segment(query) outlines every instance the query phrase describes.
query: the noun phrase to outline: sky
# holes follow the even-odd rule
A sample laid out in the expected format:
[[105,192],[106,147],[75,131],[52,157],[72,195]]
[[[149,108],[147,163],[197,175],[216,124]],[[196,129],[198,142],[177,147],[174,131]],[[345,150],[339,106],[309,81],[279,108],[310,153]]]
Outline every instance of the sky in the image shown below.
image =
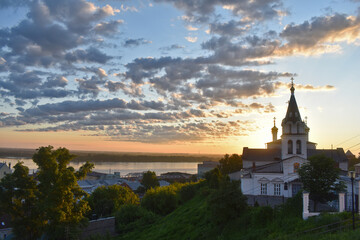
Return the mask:
[[317,143],[318,149],[342,147],[355,153],[360,152],[359,102],[360,98],[360,0],[331,1],[231,0],[141,0],[137,1],[37,0],[0,0],[0,147],[33,148],[50,145],[77,150],[139,152],[241,154],[243,147],[262,148],[272,139],[271,132],[274,116],[281,135],[281,121],[285,116],[290,93],[290,78],[294,78],[295,94],[301,115],[310,128],[309,140]]

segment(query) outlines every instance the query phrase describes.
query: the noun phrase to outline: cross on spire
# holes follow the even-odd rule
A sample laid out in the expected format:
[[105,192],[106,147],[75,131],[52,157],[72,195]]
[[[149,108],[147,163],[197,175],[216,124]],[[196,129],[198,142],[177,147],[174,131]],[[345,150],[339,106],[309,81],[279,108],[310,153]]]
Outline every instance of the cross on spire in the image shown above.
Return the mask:
[[274,119],[274,128],[275,126],[276,117],[272,118]]
[[291,94],[293,95],[295,90],[294,85],[294,81],[293,83],[294,79],[295,78],[291,77],[291,86],[290,91],[291,89]]

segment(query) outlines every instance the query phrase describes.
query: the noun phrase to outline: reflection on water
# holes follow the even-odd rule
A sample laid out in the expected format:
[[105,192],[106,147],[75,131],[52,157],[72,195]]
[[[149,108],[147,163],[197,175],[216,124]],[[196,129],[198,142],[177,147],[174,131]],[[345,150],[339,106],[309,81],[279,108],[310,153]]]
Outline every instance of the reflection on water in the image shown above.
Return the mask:
[[[120,172],[121,176],[123,176],[129,173],[137,172],[141,172],[149,170],[154,171],[158,175],[168,172],[183,172],[193,174],[197,173],[197,165],[199,162],[145,162],[99,162],[95,163],[95,167],[94,171],[105,173],[109,173]],[[30,159],[10,159],[0,158],[0,162],[6,162],[7,164],[11,163],[11,168],[19,161],[23,161],[26,166],[30,168],[30,173],[36,171],[37,165]],[[73,162],[69,164],[76,169],[77,169],[84,163]]]

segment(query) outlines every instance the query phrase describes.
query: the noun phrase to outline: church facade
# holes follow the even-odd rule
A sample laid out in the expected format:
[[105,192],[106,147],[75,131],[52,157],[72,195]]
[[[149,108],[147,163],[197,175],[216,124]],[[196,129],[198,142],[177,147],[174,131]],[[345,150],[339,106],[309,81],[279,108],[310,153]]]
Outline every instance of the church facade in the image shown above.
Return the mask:
[[338,167],[343,171],[348,171],[348,160],[342,148],[332,149],[316,149],[316,143],[309,142],[309,133],[310,129],[307,125],[306,121],[302,120],[300,114],[295,97],[295,89],[293,83],[290,89],[291,94],[285,118],[281,121],[282,135],[278,140],[278,129],[275,125],[275,118],[274,121],[274,126],[271,130],[272,134],[272,141],[267,143],[265,149],[257,149],[244,147],[242,156],[243,164],[243,169],[241,172],[241,187],[243,194],[250,196],[270,196],[286,198],[294,196],[302,187],[297,171],[302,164],[308,161],[308,158],[315,155],[323,154],[334,159]]

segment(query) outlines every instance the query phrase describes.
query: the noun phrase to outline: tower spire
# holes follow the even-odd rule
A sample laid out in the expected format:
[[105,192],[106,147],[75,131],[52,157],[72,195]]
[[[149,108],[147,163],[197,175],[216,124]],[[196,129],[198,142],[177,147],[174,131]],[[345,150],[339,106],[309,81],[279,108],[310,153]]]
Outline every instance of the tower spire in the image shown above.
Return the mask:
[[276,126],[275,122],[276,118],[274,116],[273,120],[274,118],[274,127],[270,130],[272,131],[273,141],[276,141],[277,139],[278,128]]
[[291,86],[290,91],[291,89],[291,94],[294,95],[295,88],[294,87],[294,81],[293,83],[294,79],[295,78],[291,77]]

